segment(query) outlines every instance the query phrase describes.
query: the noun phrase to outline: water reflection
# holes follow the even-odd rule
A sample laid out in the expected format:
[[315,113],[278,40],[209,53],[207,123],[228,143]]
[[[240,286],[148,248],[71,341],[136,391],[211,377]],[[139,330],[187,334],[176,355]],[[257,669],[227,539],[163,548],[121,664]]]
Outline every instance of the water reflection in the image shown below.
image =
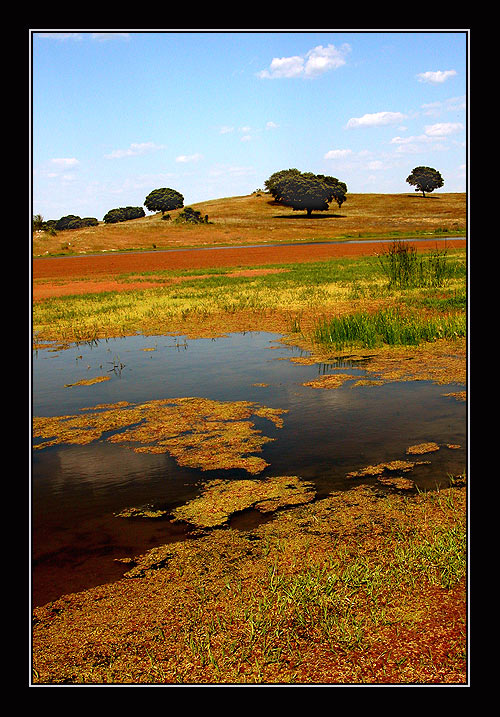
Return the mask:
[[[417,467],[412,478],[420,489],[434,488],[465,469],[466,405],[442,394],[454,389],[424,381],[389,383],[379,386],[354,386],[356,379],[366,377],[370,359],[306,365],[285,360],[305,355],[299,348],[280,345],[278,335],[254,332],[215,339],[188,340],[183,337],[141,335],[79,345],[59,350],[54,346],[33,353],[33,416],[69,416],[85,408],[125,401],[136,403],[191,396],[221,401],[249,401],[286,410],[283,427],[271,433],[275,440],[265,445],[261,455],[269,465],[259,476],[296,475],[314,483],[319,497],[334,489],[348,489],[353,483],[346,475],[365,466],[404,458],[408,446],[432,440],[444,447],[431,455],[429,463]],[[200,483],[217,477],[234,478],[249,477],[243,470],[205,471],[179,466],[170,455],[136,454],[128,446],[100,440],[85,446],[60,445],[34,452],[32,467],[33,601],[40,605],[63,594],[117,578],[125,569],[114,559],[137,555],[157,544],[186,537],[186,529],[165,519],[154,521],[132,521],[115,518],[115,514],[128,507],[148,505],[170,510],[199,494]],[[338,370],[355,377],[339,388],[330,390],[306,388],[303,383]],[[90,385],[69,385],[101,376],[110,378],[104,382]],[[268,422],[257,418],[254,425],[271,436]],[[460,449],[447,449],[448,444],[461,445]],[[248,520],[240,519],[241,527],[248,527]]]

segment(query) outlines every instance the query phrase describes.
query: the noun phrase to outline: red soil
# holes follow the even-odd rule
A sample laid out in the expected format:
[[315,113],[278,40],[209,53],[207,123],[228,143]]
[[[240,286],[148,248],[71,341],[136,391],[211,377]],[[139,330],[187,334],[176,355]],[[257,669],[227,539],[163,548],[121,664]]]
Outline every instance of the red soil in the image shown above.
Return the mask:
[[[279,263],[312,262],[334,258],[378,254],[384,252],[391,240],[376,242],[241,247],[200,250],[183,250],[127,253],[33,259],[32,269],[33,287],[33,301],[53,296],[104,291],[128,290],[158,286],[158,282],[146,282],[134,283],[118,281],[116,277],[134,272],[142,273],[169,270],[181,270],[214,267],[244,267],[254,265],[262,266]],[[415,242],[418,251],[435,249],[437,242],[433,239]],[[447,248],[451,249],[466,246],[465,239],[447,239]]]

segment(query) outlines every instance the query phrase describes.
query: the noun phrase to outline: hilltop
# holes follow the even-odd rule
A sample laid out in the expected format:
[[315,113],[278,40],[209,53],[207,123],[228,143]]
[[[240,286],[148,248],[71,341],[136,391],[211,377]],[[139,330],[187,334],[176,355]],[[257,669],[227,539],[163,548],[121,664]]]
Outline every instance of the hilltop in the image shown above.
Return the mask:
[[64,254],[82,254],[107,251],[145,250],[216,246],[261,244],[318,240],[431,235],[435,232],[457,236],[465,234],[467,213],[465,193],[438,193],[424,198],[417,194],[349,194],[341,209],[333,202],[330,211],[316,213],[309,219],[304,212],[297,212],[275,203],[270,195],[264,192],[256,192],[250,195],[216,199],[189,205],[208,217],[208,223],[199,225],[176,224],[175,220],[181,210],[170,212],[171,220],[163,220],[160,213],[116,224],[100,223],[96,226],[58,232],[55,237],[42,232],[33,234],[33,256]]

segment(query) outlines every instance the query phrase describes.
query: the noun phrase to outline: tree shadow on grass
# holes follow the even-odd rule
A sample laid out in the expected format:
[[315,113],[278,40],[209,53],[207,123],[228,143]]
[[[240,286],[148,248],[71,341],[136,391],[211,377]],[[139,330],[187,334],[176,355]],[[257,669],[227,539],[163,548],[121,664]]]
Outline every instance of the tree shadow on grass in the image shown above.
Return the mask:
[[305,220],[318,219],[337,218],[335,219],[345,218],[345,215],[335,214],[328,213],[328,214],[313,214],[309,216],[306,214],[297,214],[293,214],[279,215],[273,215],[273,218],[282,219],[288,219]]

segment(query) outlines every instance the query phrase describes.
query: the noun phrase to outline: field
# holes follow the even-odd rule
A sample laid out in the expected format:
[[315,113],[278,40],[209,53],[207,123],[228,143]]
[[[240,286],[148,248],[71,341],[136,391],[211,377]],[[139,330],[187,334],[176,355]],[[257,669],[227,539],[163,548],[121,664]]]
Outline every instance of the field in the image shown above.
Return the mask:
[[140,249],[201,247],[231,245],[282,243],[301,241],[366,237],[415,236],[446,232],[454,236],[465,234],[466,218],[466,199],[464,194],[442,194],[423,198],[417,195],[350,194],[340,210],[316,213],[308,220],[304,212],[294,212],[273,202],[268,194],[255,194],[248,196],[219,199],[193,205],[203,216],[208,215],[208,224],[190,226],[174,224],[180,210],[171,212],[171,221],[165,221],[157,214],[126,222],[63,232],[52,238],[44,234],[35,235],[33,241],[33,255],[75,254]]
[[[62,598],[34,610],[33,645],[33,682],[41,684],[461,684],[467,683],[466,466],[460,475],[449,476],[448,487],[424,493],[396,490],[382,501],[376,490],[363,484],[276,514],[272,520],[250,531],[213,529],[192,540],[161,546],[138,558],[128,577]],[[36,234],[33,240],[33,330],[35,347],[142,333],[213,337],[231,331],[274,331],[311,353],[309,361],[323,361],[334,355],[370,355],[382,380],[420,380],[457,384],[456,400],[466,399],[466,199],[464,194],[408,195],[350,195],[342,210],[308,218],[272,204],[265,194],[211,201],[196,206],[212,223],[187,227],[156,215],[124,223],[59,233],[55,238]],[[394,261],[410,267],[408,275],[390,271]],[[401,246],[402,238],[426,239]],[[319,243],[329,239],[342,240],[336,244]]]

